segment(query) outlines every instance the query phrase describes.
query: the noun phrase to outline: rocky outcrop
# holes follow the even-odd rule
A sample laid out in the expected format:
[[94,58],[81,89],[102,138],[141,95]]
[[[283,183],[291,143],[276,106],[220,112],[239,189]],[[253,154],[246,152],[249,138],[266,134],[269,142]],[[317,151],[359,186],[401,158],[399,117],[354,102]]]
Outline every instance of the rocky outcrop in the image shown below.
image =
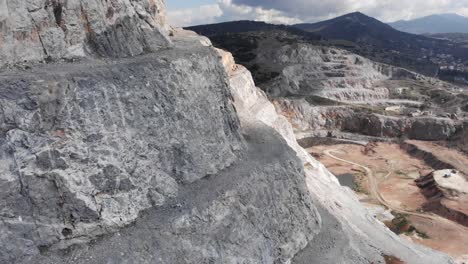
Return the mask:
[[411,139],[436,141],[439,140],[448,140],[455,135],[458,129],[461,125],[460,123],[447,118],[436,118],[432,117],[424,118],[416,118],[396,117],[373,114],[361,114],[357,113],[344,122],[343,130],[347,131],[371,136],[397,138],[405,137]]
[[[3,237],[16,246],[15,250],[35,251],[39,247],[65,247],[72,243],[88,240],[134,221],[141,210],[165,205],[169,199],[177,196],[180,185],[194,182],[208,175],[213,175],[235,162],[243,144],[238,130],[240,125],[229,100],[230,91],[224,80],[224,70],[217,61],[217,55],[208,49],[185,53],[180,50],[157,54],[136,60],[119,61],[111,66],[71,64],[66,67],[45,67],[37,72],[2,74],[0,88],[0,121],[1,193],[3,205],[1,211]],[[1,259],[9,259],[10,253],[3,251],[6,255]]]
[[453,221],[457,222],[462,225],[468,226],[468,209],[467,205],[468,197],[468,188],[465,187],[467,183],[463,176],[461,176],[457,170],[445,169],[446,170],[435,171],[416,180],[416,184],[427,199],[427,201],[423,206],[423,210],[433,212]]
[[168,29],[165,23],[165,13],[164,0],[114,0],[110,1],[92,0],[1,0],[0,5],[0,66],[27,61],[55,60],[63,58],[70,59],[83,57],[89,54],[110,57],[127,57],[155,51],[169,46]]
[[258,64],[265,68],[274,67],[279,71],[279,76],[261,86],[272,97],[299,96],[315,95],[344,102],[386,99],[390,96],[388,89],[384,87],[379,87],[376,83],[383,80],[394,78],[418,78],[418,75],[404,70],[387,65],[373,62],[365,58],[340,49],[316,46],[308,44],[295,44],[291,45],[285,45],[278,49],[259,49],[257,57]]
[[285,115],[292,124],[296,133],[318,130],[341,131],[354,133],[383,138],[406,138],[420,140],[429,140],[433,141],[442,140],[449,140],[458,136],[463,130],[463,122],[448,118],[428,117],[415,117],[397,116],[399,117],[371,113],[365,109],[362,109],[345,105],[312,105],[307,97],[298,99],[290,98],[283,98],[274,100],[277,111]]
[[[448,104],[461,105],[452,98],[462,97],[455,89],[446,88],[447,84],[403,69],[375,62],[343,50],[304,43],[291,44],[286,41],[271,46],[261,42],[257,48],[254,68],[261,73],[276,73],[276,76],[261,84],[262,89],[274,100],[277,110],[290,120],[296,132],[318,130],[333,130],[351,132],[375,137],[394,138],[406,137],[411,139],[428,140],[451,140],[462,131],[463,113],[448,115],[453,110]],[[429,102],[440,104],[440,108]],[[398,113],[394,113],[391,109],[397,109]]]
[[133,58],[83,63],[55,64],[29,70],[10,70],[0,73],[0,191],[0,263],[99,263],[110,262],[167,263],[226,263],[287,262],[308,243],[318,231],[321,219],[306,188],[302,164],[280,136],[272,128],[243,118],[242,129],[233,106],[226,73],[218,55],[204,38],[175,30],[176,46],[171,49]]
[[455,136],[453,141],[449,143],[449,146],[458,149],[466,154],[468,154],[468,120],[465,120],[457,132]]
[[335,105],[337,106],[315,106],[309,103],[306,98],[295,99],[289,98],[280,98],[282,99],[272,100],[278,112],[287,117],[296,131],[331,130],[339,130],[343,128],[345,120],[352,118],[354,114],[354,111],[345,106]]

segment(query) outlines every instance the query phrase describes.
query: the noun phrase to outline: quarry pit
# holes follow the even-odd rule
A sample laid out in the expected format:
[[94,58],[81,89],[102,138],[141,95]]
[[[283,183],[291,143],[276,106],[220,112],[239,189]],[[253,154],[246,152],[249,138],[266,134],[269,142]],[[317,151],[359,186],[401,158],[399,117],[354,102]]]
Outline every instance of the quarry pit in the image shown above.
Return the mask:
[[[460,152],[429,142],[418,141],[392,142],[372,142],[367,144],[348,141],[340,141],[321,138],[316,145],[310,143],[315,140],[308,140],[307,151],[324,164],[337,177],[341,184],[354,190],[363,204],[373,212],[375,217],[382,221],[389,228],[400,236],[412,241],[446,253],[459,260],[465,259],[468,254],[468,223],[467,219],[468,205],[466,164],[468,164],[467,156]],[[428,157],[428,152],[433,154]]]

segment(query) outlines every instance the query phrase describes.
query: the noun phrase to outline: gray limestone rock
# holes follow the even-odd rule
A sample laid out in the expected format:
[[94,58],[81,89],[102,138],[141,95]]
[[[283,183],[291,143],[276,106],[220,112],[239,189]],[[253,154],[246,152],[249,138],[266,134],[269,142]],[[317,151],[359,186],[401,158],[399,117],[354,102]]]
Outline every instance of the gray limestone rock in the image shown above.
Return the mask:
[[276,108],[280,113],[284,113],[295,128],[297,132],[306,131],[343,131],[375,137],[386,138],[399,138],[403,137],[412,139],[433,141],[444,140],[451,140],[458,136],[463,130],[463,121],[437,117],[421,117],[391,116],[372,113],[343,105],[331,106],[326,106],[314,105],[308,102],[306,98],[279,98],[274,101]]
[[268,94],[273,97],[318,95],[327,98],[343,101],[353,101],[371,99],[380,99],[388,97],[389,90],[373,86],[375,81],[389,79],[392,75],[392,67],[374,62],[346,51],[333,48],[315,46],[308,44],[294,44],[290,45],[285,45],[278,49],[261,49],[257,57],[258,63],[264,67],[268,64],[273,64],[280,75],[269,82],[261,85]]
[[54,65],[29,72],[7,72],[0,74],[0,119],[4,121],[0,131],[0,187],[2,195],[1,232],[12,241],[28,241],[21,247],[15,247],[17,253],[1,250],[0,262],[9,261],[46,248],[63,248],[113,231],[134,221],[142,210],[165,205],[177,196],[182,185],[194,182],[209,175],[215,175],[237,160],[243,147],[238,120],[231,103],[225,73],[214,51],[195,47],[191,51],[173,50],[141,58],[121,61],[108,65],[71,64],[66,66]]
[[165,22],[165,9],[163,0],[115,0],[109,1],[89,0],[0,0],[0,66],[28,61],[54,60],[64,58],[71,59],[93,54],[108,57],[127,57],[155,51],[170,46],[171,42],[168,36],[168,28]]
[[52,252],[31,259],[36,263],[176,263],[286,263],[314,237],[321,224],[321,219],[307,191],[301,163],[279,134],[267,126],[256,123],[243,123],[243,134],[246,139],[246,148],[243,156],[230,167],[211,176],[190,184],[181,185],[177,197],[165,205],[148,209],[130,226],[121,229],[115,233],[99,239],[87,245],[76,246],[63,254]]

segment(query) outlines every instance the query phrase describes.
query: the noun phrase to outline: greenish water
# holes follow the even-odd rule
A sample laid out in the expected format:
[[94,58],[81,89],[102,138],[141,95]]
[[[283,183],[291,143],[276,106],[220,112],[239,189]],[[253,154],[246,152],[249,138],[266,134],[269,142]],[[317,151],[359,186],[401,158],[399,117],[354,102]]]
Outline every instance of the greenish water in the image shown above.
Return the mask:
[[337,178],[339,182],[342,186],[346,186],[354,190],[357,186],[355,182],[354,175],[349,173],[345,174],[337,175]]

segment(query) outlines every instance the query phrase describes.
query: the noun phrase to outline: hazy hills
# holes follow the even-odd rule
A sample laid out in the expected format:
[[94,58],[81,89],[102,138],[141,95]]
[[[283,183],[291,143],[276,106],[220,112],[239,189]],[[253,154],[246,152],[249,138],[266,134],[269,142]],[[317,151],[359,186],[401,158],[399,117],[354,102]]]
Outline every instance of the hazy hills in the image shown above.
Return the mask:
[[347,40],[357,44],[364,44],[378,48],[388,49],[406,53],[418,53],[420,49],[437,49],[443,47],[445,43],[443,40],[436,40],[423,36],[403,32],[396,30],[390,26],[376,19],[359,12],[355,12],[332,19],[316,23],[300,24],[294,25],[294,27],[310,32],[313,32],[322,36],[327,39],[340,40]]
[[439,33],[468,33],[468,18],[457,14],[436,14],[428,16],[411,20],[402,20],[394,22],[389,24],[396,29],[407,32],[417,34],[424,34],[428,33],[432,34]]
[[[300,24],[290,26],[282,25],[273,25],[262,22],[246,21],[238,21],[207,25],[203,25],[187,28],[198,33],[209,37],[218,45],[225,48],[229,47],[231,51],[250,46],[255,42],[257,36],[267,34],[272,31],[281,31],[287,33],[288,42],[294,43],[298,41],[312,41],[316,44],[327,46],[334,46],[342,48],[376,61],[410,69],[429,76],[436,76],[439,66],[431,61],[430,57],[436,54],[447,54],[464,60],[468,60],[468,49],[460,44],[454,44],[450,39],[433,38],[421,35],[411,34],[397,30],[385,23],[361,13],[355,12],[332,19],[316,23]],[[255,56],[255,50],[251,49],[248,56]],[[247,54],[242,51],[243,57]],[[240,58],[241,63],[244,58]]]

